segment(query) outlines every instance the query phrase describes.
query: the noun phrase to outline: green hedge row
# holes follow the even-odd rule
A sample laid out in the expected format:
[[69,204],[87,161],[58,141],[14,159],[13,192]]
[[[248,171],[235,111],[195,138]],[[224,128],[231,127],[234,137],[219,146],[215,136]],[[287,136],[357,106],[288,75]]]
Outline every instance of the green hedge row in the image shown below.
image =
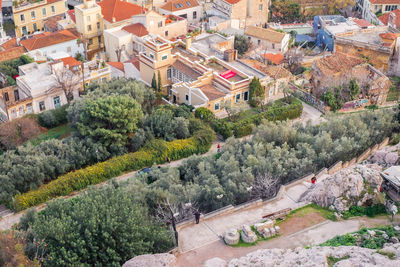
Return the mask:
[[263,112],[253,115],[248,118],[235,122],[230,122],[223,120],[215,119],[211,124],[214,130],[218,133],[225,139],[233,135],[238,138],[246,136],[251,134],[253,125],[259,125],[262,121],[264,119],[271,121],[280,121],[288,119],[294,119],[300,117],[303,109],[301,101],[293,97],[292,98],[291,103],[286,105],[280,100],[275,101],[273,105],[269,107],[267,111]]
[[156,163],[160,164],[166,162],[168,157],[172,160],[184,158],[194,154],[202,154],[209,150],[214,139],[214,132],[209,128],[203,128],[195,133],[191,138],[180,140],[176,140],[169,142],[159,140],[157,144],[159,147],[147,151],[148,146],[139,151],[115,157],[103,162],[78,170],[70,172],[61,176],[36,190],[32,190],[23,194],[19,194],[15,196],[14,205],[15,210],[20,211],[40,204],[57,197],[67,195],[75,191],[84,189],[90,185],[97,184],[118,176],[126,172],[137,170],[150,166]]

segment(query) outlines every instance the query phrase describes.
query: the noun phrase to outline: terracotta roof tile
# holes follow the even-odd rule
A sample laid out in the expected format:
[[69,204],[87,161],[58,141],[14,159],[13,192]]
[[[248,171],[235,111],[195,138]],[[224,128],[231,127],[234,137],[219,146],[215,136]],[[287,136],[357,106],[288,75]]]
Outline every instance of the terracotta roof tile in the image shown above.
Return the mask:
[[159,8],[170,11],[173,11],[182,10],[194,7],[199,6],[199,2],[196,0],[170,0],[163,6]]
[[61,61],[63,61],[65,67],[66,66],[68,65],[70,67],[78,66],[82,65],[82,63],[74,58],[72,57],[66,57],[64,58],[60,58]]
[[200,89],[207,97],[209,100],[210,101],[215,100],[219,98],[224,97],[226,94],[218,90],[212,85],[205,85],[200,88]]
[[42,48],[61,43],[73,40],[78,39],[77,33],[76,30],[72,29],[66,29],[68,30],[63,30],[52,33],[47,33],[35,35],[32,38],[20,41],[21,45],[22,45],[29,51]]
[[241,1],[242,0],[224,0],[224,1],[233,5]]
[[362,64],[364,62],[360,59],[343,53],[335,53],[335,54],[318,59],[313,62],[313,66],[314,68],[314,64],[321,71],[323,75],[333,75],[337,73],[341,72],[344,70],[349,70],[358,65]]
[[281,63],[283,61],[284,57],[282,54],[278,53],[277,54],[273,53],[267,53],[262,55],[263,57],[277,65]]
[[388,4],[400,4],[400,0],[370,0],[370,3],[375,5]]
[[139,57],[135,57],[131,60],[127,62],[130,62],[135,66],[137,70],[140,70],[140,66]]
[[149,33],[145,27],[140,23],[134,23],[136,24],[131,24],[123,27],[122,29],[130,33],[139,37],[141,37],[149,34]]
[[4,49],[8,49],[16,47],[18,47],[18,44],[16,38],[13,38],[9,40],[2,44],[1,47]]
[[18,47],[16,47],[5,50],[0,52],[0,62],[2,62],[18,58],[23,55],[26,51],[26,50],[24,47],[20,46]]
[[359,19],[355,18],[353,21],[359,26],[362,28],[369,28],[367,27],[373,26],[373,25],[364,19]]
[[123,72],[124,72],[124,64],[121,62],[107,62],[107,64]]
[[48,19],[44,20],[44,24],[48,30],[53,31],[53,32],[58,30],[58,26],[57,22],[60,20],[64,19],[64,14],[59,14],[61,15],[57,15],[47,18]]
[[75,10],[70,10],[66,13],[68,13],[68,15],[74,23],[76,23]]
[[393,14],[395,17],[394,23],[396,27],[396,28],[400,28],[400,9],[396,9],[396,10],[384,14],[378,18],[384,25],[388,25],[390,14]]
[[104,0],[98,3],[102,9],[102,12],[104,19],[111,23],[113,23],[113,18],[115,18],[115,22],[117,22],[129,19],[133,16],[139,14],[144,13],[145,9],[144,9],[138,5],[128,2],[120,0]]
[[252,26],[248,26],[245,31],[245,35],[247,35],[255,37],[263,40],[267,40],[276,43],[280,43],[283,39],[285,37],[285,33],[282,33],[271,29],[267,29],[260,27]]

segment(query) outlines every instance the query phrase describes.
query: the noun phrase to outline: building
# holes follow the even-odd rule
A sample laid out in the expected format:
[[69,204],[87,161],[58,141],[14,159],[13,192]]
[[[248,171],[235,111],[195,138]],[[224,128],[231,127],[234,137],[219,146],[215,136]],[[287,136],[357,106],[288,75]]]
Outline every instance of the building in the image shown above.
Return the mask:
[[103,17],[104,29],[109,29],[111,28],[129,24],[131,23],[131,17],[137,15],[145,13],[145,9],[138,5],[127,1],[121,0],[104,0],[98,3],[101,8],[102,13]]
[[245,31],[245,34],[255,47],[261,47],[265,50],[274,51],[284,53],[288,50],[290,35],[286,33],[282,33],[274,30],[262,28],[263,27],[248,26]]
[[131,60],[121,63],[123,62],[107,62],[111,70],[111,77],[114,78],[123,78],[121,77],[134,79],[140,81],[140,66],[139,59],[140,58],[136,57]]
[[382,104],[386,101],[387,93],[389,92],[390,82],[389,78],[381,72],[367,63],[363,60],[343,53],[336,53],[332,55],[323,57],[314,61],[311,68],[311,76],[310,81],[312,94],[319,98],[321,97],[324,92],[330,89],[337,88],[341,86],[348,85],[351,79],[355,79],[358,83],[361,89],[360,96],[357,96],[357,98],[367,99],[371,104]]
[[366,29],[359,29],[348,32],[337,34],[335,40],[335,51],[344,53],[366,60],[377,69],[386,73],[390,71],[394,47],[396,43],[396,40],[400,35],[391,33],[387,26],[380,26]]
[[8,61],[11,60],[16,59],[23,55],[26,51],[25,47],[19,45],[16,38],[13,38],[0,45],[0,62]]
[[262,0],[255,2],[247,0],[213,0],[213,8],[209,11],[207,11],[208,14],[226,18],[231,20],[231,27],[238,29],[240,28],[244,28],[247,26],[256,26],[265,27],[268,21],[269,10],[270,0]]
[[202,7],[198,1],[199,0],[170,0],[158,9],[158,12],[163,15],[171,15],[178,16],[184,18],[191,24],[197,24],[203,16],[203,12]]
[[385,171],[381,172],[381,175],[383,179],[382,187],[387,194],[392,200],[397,202],[400,201],[400,166],[392,166],[385,170]]
[[41,34],[37,34],[28,39],[22,40],[20,42],[21,45],[25,47],[28,52],[28,55],[33,58],[37,61],[46,61],[49,56],[56,53],[65,52],[74,57],[78,54],[84,54],[84,49],[83,45],[79,40],[78,33],[73,29],[68,29],[55,32],[46,32]]
[[296,34],[311,35],[313,32],[313,28],[311,23],[310,22],[306,22],[304,23],[293,23],[287,24],[273,23],[269,23],[268,26],[273,29],[276,30],[280,30],[289,33],[295,30]]
[[381,26],[381,23],[377,16],[390,12],[396,9],[400,8],[400,1],[398,0],[357,0],[357,9],[361,14],[364,19],[371,23],[376,23]]
[[6,121],[11,120],[16,118],[24,116],[24,115],[33,113],[32,97],[25,97],[24,99],[20,99],[19,95],[18,86],[11,86],[0,89],[0,121]]
[[26,0],[18,2],[18,4],[13,6],[13,19],[16,27],[15,32],[17,37],[21,37],[27,35],[33,34],[35,32],[44,30],[44,22],[47,18],[58,15],[63,14],[67,11],[66,6],[66,0],[50,0],[30,1]]
[[379,16],[379,20],[385,25],[389,26],[390,28],[398,31],[399,29],[400,31],[400,9],[396,9],[396,10],[389,12],[386,13],[381,16]]

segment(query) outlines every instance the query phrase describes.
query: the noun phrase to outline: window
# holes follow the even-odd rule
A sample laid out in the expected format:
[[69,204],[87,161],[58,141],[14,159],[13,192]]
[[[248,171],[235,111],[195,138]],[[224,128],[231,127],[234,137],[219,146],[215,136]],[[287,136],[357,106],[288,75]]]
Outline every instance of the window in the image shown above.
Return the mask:
[[31,11],[31,18],[34,19],[35,19],[35,11]]
[[121,49],[122,51],[126,51],[126,45],[122,45]]
[[39,103],[39,109],[40,111],[44,111],[46,108],[45,107],[45,103],[46,102],[42,101],[40,102]]
[[187,93],[185,96],[186,101],[189,101],[189,95]]
[[163,22],[161,21],[159,23],[158,21],[158,26],[160,29],[163,25]]
[[26,107],[27,113],[30,114],[33,112],[32,108],[32,104],[27,104]]
[[61,97],[57,96],[53,98],[54,104],[54,108],[57,108],[61,106],[60,102],[60,98]]
[[183,15],[178,15],[181,17],[186,19],[187,18],[187,14],[181,14]]
[[93,39],[89,39],[88,41],[88,45],[92,45],[93,43]]
[[193,19],[196,19],[197,17],[197,12],[195,10],[193,13]]
[[102,41],[101,36],[98,36],[98,42],[100,45]]
[[45,16],[46,16],[46,8],[42,8],[42,15]]
[[167,71],[167,79],[171,79],[171,68],[168,68]]
[[90,22],[91,21],[91,17],[89,16],[87,16],[87,21]]
[[188,1],[185,3],[189,6],[191,6],[191,2]]
[[24,113],[24,108],[25,107],[21,106],[19,108],[19,115],[23,115]]
[[260,12],[263,8],[263,5],[261,3],[259,6],[259,7]]
[[165,31],[165,36],[168,36],[168,31]]
[[214,106],[214,110],[219,110],[220,108],[220,103],[215,103]]
[[4,95],[5,101],[8,102],[9,100],[9,96],[7,91]]
[[261,44],[261,40],[259,40],[257,42],[259,46]]
[[154,55],[151,53],[150,52],[149,57],[152,59],[154,59]]
[[241,94],[239,93],[240,94],[236,94],[235,101],[237,103],[239,103],[241,98]]
[[18,90],[14,90],[14,97],[15,101],[18,101],[19,99],[19,94]]
[[67,52],[71,52],[72,50],[70,46],[68,47],[67,48]]
[[247,91],[245,91],[243,96],[244,100],[244,101],[248,101],[248,96],[249,92]]
[[51,9],[52,13],[55,13],[55,7],[53,6],[51,6]]
[[100,30],[100,22],[97,22],[97,29]]
[[39,30],[37,28],[37,24],[35,22],[33,25],[34,32],[35,31]]
[[20,20],[23,21],[25,21],[25,18],[24,14],[21,14],[20,16]]
[[275,44],[272,44],[272,49],[275,49]]
[[88,25],[87,27],[88,31],[91,31],[92,29],[91,25]]
[[164,60],[166,60],[168,57],[168,55],[163,55],[161,59]]

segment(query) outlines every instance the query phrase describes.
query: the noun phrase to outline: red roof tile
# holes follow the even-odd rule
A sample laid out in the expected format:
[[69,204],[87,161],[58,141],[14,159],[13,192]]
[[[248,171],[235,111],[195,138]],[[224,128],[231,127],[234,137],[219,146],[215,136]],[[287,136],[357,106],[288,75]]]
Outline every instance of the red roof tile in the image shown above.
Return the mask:
[[0,52],[0,62],[2,62],[18,58],[23,55],[26,51],[26,50],[24,47],[20,46],[12,48]]
[[137,70],[140,70],[140,66],[139,57],[135,57],[131,60],[127,62],[130,62],[135,66]]
[[224,0],[224,1],[233,5],[241,1],[242,0]]
[[353,20],[356,24],[362,28],[366,28],[372,26],[372,24],[371,24],[367,21],[363,19],[357,19],[357,18]]
[[70,67],[78,66],[82,65],[82,62],[79,61],[72,57],[64,57],[66,58],[62,58],[59,60],[63,61],[65,67],[66,66],[68,65]]
[[139,14],[144,13],[145,9],[135,4],[128,2],[120,0],[104,0],[98,3],[101,6],[104,19],[111,23],[113,23],[113,18],[115,18],[115,22],[117,22],[129,19],[133,16]]
[[141,37],[149,34],[149,33],[145,27],[140,23],[134,23],[136,24],[131,24],[123,27],[122,29],[130,33],[139,37]]
[[8,49],[16,47],[18,47],[18,44],[16,38],[13,38],[9,40],[2,44],[1,47],[4,49]]
[[400,0],[370,0],[371,4],[377,5],[386,4],[400,4]]
[[278,53],[277,54],[271,53],[267,53],[262,55],[263,57],[277,65],[281,63],[283,61],[284,57],[282,54]]
[[57,22],[60,20],[64,19],[64,14],[60,14],[48,18],[44,20],[44,24],[47,29],[54,32],[55,31],[59,30]]
[[172,11],[182,10],[194,7],[199,6],[199,2],[196,0],[171,0],[161,7],[161,9]]
[[70,10],[67,12],[69,16],[74,23],[76,23],[75,10]]
[[123,72],[124,72],[124,64],[121,62],[107,62],[107,64]]
[[389,19],[390,14],[394,13],[392,14],[395,16],[395,20],[394,23],[396,27],[396,28],[400,28],[400,9],[396,9],[396,10],[384,14],[378,18],[384,25],[388,25]]
[[22,45],[29,51],[61,43],[73,40],[78,39],[77,33],[76,30],[68,29],[67,30],[63,30],[52,33],[48,32],[41,34],[34,35],[32,38],[20,41],[21,45]]

